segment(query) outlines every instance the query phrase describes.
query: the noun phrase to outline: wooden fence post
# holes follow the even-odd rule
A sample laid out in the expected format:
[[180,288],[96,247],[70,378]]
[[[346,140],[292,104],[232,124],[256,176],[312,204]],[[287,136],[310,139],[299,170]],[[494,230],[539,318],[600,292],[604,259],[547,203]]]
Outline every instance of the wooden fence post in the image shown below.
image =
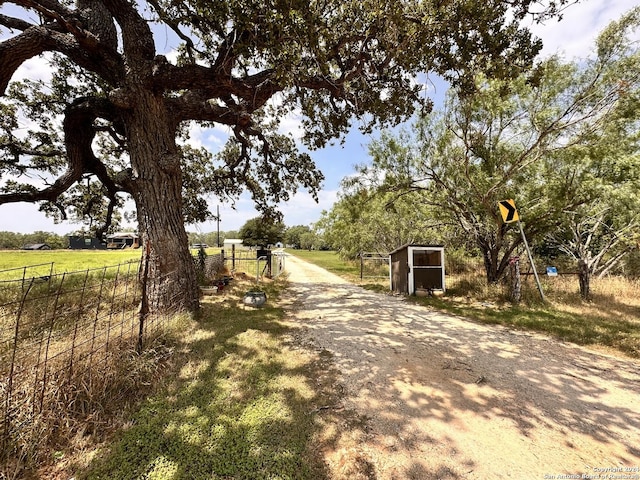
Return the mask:
[[148,292],[147,283],[148,285],[149,267],[149,257],[150,247],[149,240],[147,240],[146,245],[147,251],[145,257],[145,261],[140,265],[143,269],[141,287],[141,304],[139,314],[139,327],[137,347],[137,352],[141,354],[143,347],[144,326],[146,318],[149,312]]
[[521,281],[519,261],[519,257],[512,257],[509,261],[511,280],[511,287],[510,298],[513,303],[519,303],[521,300]]

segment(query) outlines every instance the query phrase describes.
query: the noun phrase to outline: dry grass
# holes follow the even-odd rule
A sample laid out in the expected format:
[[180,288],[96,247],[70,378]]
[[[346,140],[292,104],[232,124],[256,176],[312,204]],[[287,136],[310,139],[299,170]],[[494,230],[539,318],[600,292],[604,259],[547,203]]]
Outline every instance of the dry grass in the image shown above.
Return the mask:
[[163,335],[149,339],[149,346],[140,354],[136,353],[135,343],[122,339],[113,343],[110,351],[100,356],[100,362],[88,356],[78,361],[71,372],[61,358],[52,360],[49,366],[50,372],[46,379],[46,389],[34,393],[33,377],[27,375],[19,377],[13,387],[12,427],[4,439],[0,477],[7,480],[33,478],[54,478],[54,472],[46,467],[63,458],[66,452],[72,451],[81,452],[88,443],[98,443],[123,424],[126,411],[152,389],[170,360],[173,347],[167,336]]
[[507,300],[507,285],[488,287],[484,283],[476,286],[470,284],[455,290],[440,298],[414,299],[421,303],[429,304],[450,312],[485,323],[500,324],[545,333],[562,340],[602,350],[614,354],[621,354],[640,359],[640,299],[636,293],[640,291],[638,281],[617,277],[593,279],[591,298],[587,301],[580,297],[576,276],[541,278],[547,302],[542,302],[533,279],[529,279],[523,283],[523,301],[516,306]]
[[163,390],[144,400],[132,419],[131,427],[124,431],[92,461],[88,468],[78,472],[76,478],[122,480],[136,478],[179,479],[275,478],[320,479],[327,478],[322,460],[322,452],[313,436],[317,427],[312,413],[330,400],[317,392],[316,379],[327,374],[320,371],[314,357],[287,340],[291,332],[283,321],[284,311],[277,298],[284,285],[281,281],[260,283],[260,288],[267,293],[268,303],[260,309],[243,306],[242,295],[256,286],[251,277],[236,275],[234,281],[220,293],[203,297],[201,315],[182,333],[176,367]]
[[4,287],[0,293],[0,399],[0,478],[4,480],[27,478],[41,465],[48,465],[61,451],[81,449],[80,445],[90,439],[97,441],[119,423],[118,416],[148,390],[160,373],[158,369],[165,365],[171,353],[170,333],[173,325],[182,321],[180,316],[148,317],[144,334],[144,351],[138,355],[139,328],[137,272],[135,268],[126,275],[122,272],[105,281],[106,273],[96,274],[88,273],[55,277],[24,286],[18,284]]

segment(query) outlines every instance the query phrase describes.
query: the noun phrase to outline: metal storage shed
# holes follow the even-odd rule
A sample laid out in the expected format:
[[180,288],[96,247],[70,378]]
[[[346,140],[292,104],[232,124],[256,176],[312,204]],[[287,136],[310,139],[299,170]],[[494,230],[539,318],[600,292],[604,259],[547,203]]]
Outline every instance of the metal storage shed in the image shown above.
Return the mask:
[[390,276],[391,290],[399,293],[412,295],[417,293],[438,291],[445,292],[444,245],[427,245],[407,244],[390,253]]

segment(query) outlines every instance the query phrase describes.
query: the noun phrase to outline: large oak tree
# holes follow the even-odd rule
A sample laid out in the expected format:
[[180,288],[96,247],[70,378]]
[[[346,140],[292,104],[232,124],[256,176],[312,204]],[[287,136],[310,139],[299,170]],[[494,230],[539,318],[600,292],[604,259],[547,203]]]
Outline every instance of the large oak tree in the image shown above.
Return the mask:
[[[512,76],[527,67],[541,46],[519,22],[537,8],[537,19],[557,13],[568,0],[555,0],[544,6],[537,0],[270,0],[185,1],[67,0],[10,0],[0,17],[3,39],[0,43],[0,93],[9,97],[3,104],[0,168],[3,178],[0,202],[44,202],[44,208],[63,211],[83,200],[97,204],[97,195],[108,199],[102,213],[110,216],[117,207],[122,191],[134,200],[154,299],[161,299],[166,289],[180,294],[171,301],[187,308],[197,308],[196,276],[183,223],[190,207],[206,214],[199,190],[234,196],[248,188],[260,209],[267,210],[301,186],[315,193],[322,178],[308,155],[299,153],[292,138],[277,134],[278,121],[291,112],[300,114],[305,131],[304,144],[315,149],[345,134],[355,118],[364,131],[401,121],[423,100],[416,74],[434,72],[463,87],[471,85],[472,72],[481,67],[490,76]],[[203,154],[194,155],[178,141],[190,121],[227,126],[232,138],[216,158]],[[12,77],[24,62],[43,55],[54,69],[51,82],[23,82],[11,89]],[[175,62],[158,52],[169,32],[181,41]],[[88,179],[100,188],[76,189]],[[40,181],[27,183],[22,178],[36,175]],[[31,120],[28,134],[24,133],[25,118]],[[192,175],[200,167],[205,178]]]

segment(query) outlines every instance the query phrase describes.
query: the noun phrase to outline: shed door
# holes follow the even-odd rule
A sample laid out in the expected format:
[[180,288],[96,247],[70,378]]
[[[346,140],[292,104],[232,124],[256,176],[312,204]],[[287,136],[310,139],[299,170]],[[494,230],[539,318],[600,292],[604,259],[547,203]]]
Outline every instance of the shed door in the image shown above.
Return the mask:
[[434,290],[444,290],[444,276],[443,251],[439,249],[438,250],[421,248],[410,248],[410,253],[411,273],[409,277],[409,294],[414,294],[417,289]]

